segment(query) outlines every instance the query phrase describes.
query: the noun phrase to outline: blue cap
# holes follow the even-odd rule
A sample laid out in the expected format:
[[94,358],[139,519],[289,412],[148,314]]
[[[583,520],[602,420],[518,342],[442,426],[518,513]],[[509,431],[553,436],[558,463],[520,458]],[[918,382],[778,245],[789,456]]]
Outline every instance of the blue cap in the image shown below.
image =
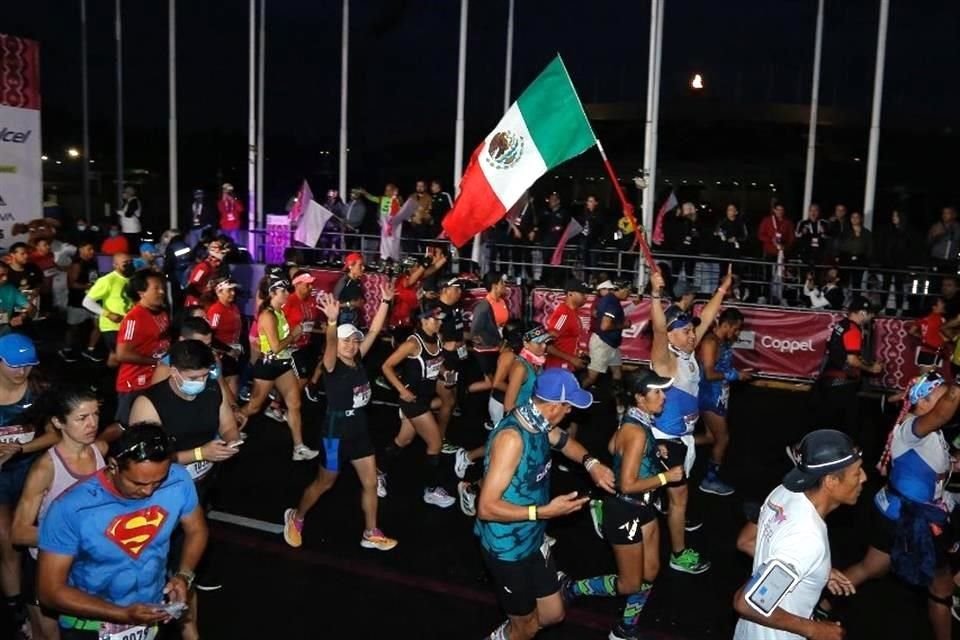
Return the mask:
[[0,338],[0,359],[8,366],[14,368],[33,366],[39,364],[37,353],[34,344],[29,338],[22,334],[16,333],[10,333]]
[[156,247],[153,243],[149,242],[143,242],[139,247],[139,251],[142,255],[142,253],[150,253],[155,254],[157,251]]
[[559,368],[548,368],[537,377],[534,388],[534,396],[544,401],[565,403],[581,409],[589,408],[594,400],[591,393],[581,388],[575,376],[567,370]]

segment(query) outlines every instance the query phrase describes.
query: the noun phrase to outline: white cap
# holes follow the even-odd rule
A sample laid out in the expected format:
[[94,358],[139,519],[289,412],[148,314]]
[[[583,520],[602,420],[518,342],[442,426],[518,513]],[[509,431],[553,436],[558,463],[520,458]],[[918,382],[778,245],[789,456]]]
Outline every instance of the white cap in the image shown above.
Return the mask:
[[596,286],[596,290],[614,290],[618,288],[611,280],[608,280],[603,282]]
[[354,324],[343,324],[337,327],[337,337],[341,340],[350,339],[363,340],[364,335]]

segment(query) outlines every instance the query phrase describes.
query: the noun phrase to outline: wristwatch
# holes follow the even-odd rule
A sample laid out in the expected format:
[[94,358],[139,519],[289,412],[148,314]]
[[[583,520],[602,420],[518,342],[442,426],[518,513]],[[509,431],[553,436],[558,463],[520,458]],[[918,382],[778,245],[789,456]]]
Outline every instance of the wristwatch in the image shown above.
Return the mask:
[[193,588],[192,587],[196,576],[194,572],[187,570],[181,570],[176,573],[174,577],[179,577],[183,578],[186,583],[188,591]]

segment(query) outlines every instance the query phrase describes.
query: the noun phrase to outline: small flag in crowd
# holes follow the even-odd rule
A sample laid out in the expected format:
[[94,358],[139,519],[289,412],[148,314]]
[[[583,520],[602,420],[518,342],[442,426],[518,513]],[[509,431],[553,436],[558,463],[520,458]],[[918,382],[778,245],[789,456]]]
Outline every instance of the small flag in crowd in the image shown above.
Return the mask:
[[416,198],[410,198],[395,212],[382,219],[381,226],[381,237],[380,252],[382,260],[390,259],[399,260],[401,244],[401,231],[403,222],[412,217],[418,207]]
[[571,218],[562,235],[552,256],[550,263],[553,266],[562,264],[564,249],[569,240],[579,234],[583,231],[583,226],[578,222],[576,218]]
[[290,213],[290,220],[297,225],[294,234],[294,240],[310,247],[315,247],[325,227],[334,214],[313,199],[313,193],[305,179],[296,202]]
[[665,217],[668,212],[674,209],[678,206],[678,201],[674,190],[670,194],[659,210],[656,216],[654,227],[651,239],[655,245],[661,245],[665,242],[664,225]]
[[506,213],[543,174],[565,161],[582,153],[596,144],[595,136],[561,58],[557,56],[511,106],[494,129],[474,151],[461,183],[461,192],[449,214],[443,219],[442,227],[454,246],[461,247],[474,236],[502,219]]

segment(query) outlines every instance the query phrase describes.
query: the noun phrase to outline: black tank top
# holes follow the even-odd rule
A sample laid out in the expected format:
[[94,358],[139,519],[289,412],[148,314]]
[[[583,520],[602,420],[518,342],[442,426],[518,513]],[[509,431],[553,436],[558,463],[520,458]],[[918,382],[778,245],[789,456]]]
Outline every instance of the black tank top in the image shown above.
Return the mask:
[[219,410],[222,398],[220,390],[216,382],[208,382],[206,388],[193,400],[185,400],[174,393],[169,380],[165,380],[148,388],[143,394],[150,400],[159,416],[165,431],[176,439],[176,451],[187,451],[203,445],[215,438],[219,430]]
[[404,364],[403,379],[410,390],[422,400],[431,399],[435,394],[437,382],[443,361],[439,336],[430,337],[418,330],[408,338],[416,341],[420,348],[418,356],[408,356]]
[[328,412],[344,412],[362,409],[369,403],[371,396],[371,391],[368,377],[361,363],[351,367],[338,358],[333,371],[324,371],[323,378],[327,399]]
[[[78,284],[93,284],[99,276],[99,272],[96,259],[88,261],[75,259],[75,263],[79,264],[80,270],[77,279]],[[68,294],[68,305],[72,307],[81,308],[83,299],[87,293],[83,290],[70,288]]]

